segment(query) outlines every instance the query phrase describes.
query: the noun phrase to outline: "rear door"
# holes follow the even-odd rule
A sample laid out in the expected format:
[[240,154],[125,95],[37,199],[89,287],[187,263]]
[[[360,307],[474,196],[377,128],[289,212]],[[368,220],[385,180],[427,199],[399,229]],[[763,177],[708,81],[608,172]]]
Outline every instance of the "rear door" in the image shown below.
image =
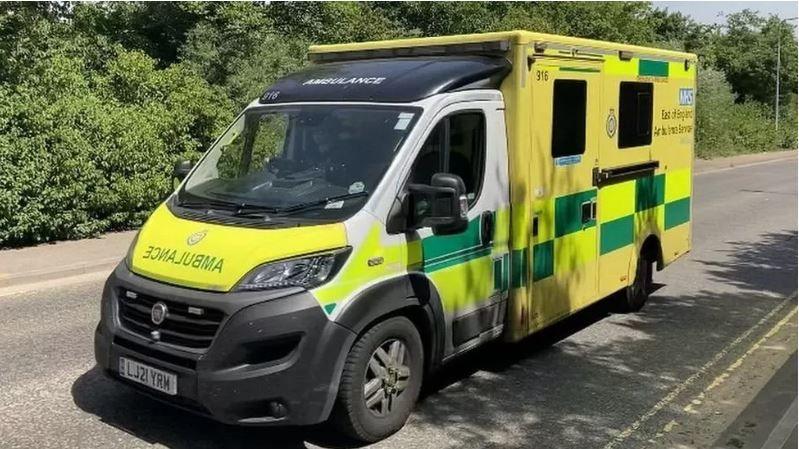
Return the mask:
[[599,191],[598,225],[600,229],[599,254],[600,259],[599,276],[599,294],[608,295],[630,284],[630,271],[636,262],[637,252],[642,237],[658,231],[662,216],[665,189],[664,162],[653,159],[653,129],[655,100],[665,87],[663,78],[640,74],[641,70],[650,70],[658,61],[640,61],[636,69],[636,61],[618,61],[612,64],[613,70],[606,74],[604,82],[602,113],[606,120],[605,131],[600,137],[599,164],[596,181]]
[[533,184],[533,224],[531,232],[531,268],[530,329],[534,330],[586,305],[596,298],[598,265],[596,213],[597,209],[597,191],[592,182],[592,172],[597,165],[598,151],[597,131],[603,126],[599,120],[601,64],[598,62],[543,58],[536,61],[531,70],[534,138],[534,161],[531,168]]

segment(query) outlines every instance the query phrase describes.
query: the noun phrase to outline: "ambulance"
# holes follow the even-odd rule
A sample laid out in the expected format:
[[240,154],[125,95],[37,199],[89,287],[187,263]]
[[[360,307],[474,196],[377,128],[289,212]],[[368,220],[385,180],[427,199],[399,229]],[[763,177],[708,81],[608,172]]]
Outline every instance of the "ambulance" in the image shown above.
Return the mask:
[[306,425],[327,422],[354,439],[373,443],[401,429],[412,410],[425,378],[452,359],[494,340],[519,341],[607,297],[628,313],[642,308],[652,287],[652,275],[690,251],[692,179],[697,58],[692,54],[523,31],[312,46],[309,67],[278,80],[246,108],[196,164],[185,160],[174,167],[179,187],[154,211],[105,285],[95,340],[96,361],[108,375],[155,398],[225,423],[241,425]]

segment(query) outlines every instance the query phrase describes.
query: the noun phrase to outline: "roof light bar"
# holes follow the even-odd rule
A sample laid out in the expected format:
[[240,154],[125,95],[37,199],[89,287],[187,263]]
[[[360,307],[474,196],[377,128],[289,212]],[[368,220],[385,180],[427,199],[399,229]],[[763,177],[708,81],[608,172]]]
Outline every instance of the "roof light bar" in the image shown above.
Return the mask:
[[510,50],[510,42],[506,40],[498,41],[472,43],[410,47],[402,47],[381,49],[315,53],[310,53],[309,58],[312,62],[319,63],[368,59],[389,58],[407,56],[442,56],[455,55],[504,54]]

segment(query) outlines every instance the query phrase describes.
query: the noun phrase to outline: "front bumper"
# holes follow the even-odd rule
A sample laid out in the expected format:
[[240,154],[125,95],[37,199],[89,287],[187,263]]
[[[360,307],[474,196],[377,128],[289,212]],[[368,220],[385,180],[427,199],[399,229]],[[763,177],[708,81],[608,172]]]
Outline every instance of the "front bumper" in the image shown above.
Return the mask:
[[[332,409],[345,357],[356,335],[348,329],[328,320],[315,298],[308,292],[297,288],[277,291],[230,293],[214,293],[172,286],[133,275],[122,262],[109,277],[103,292],[101,319],[95,334],[95,355],[98,365],[114,378],[129,384],[158,399],[230,424],[259,425],[273,424],[290,425],[314,424],[324,421]],[[225,315],[211,345],[205,349],[193,349],[163,343],[131,331],[119,322],[119,297],[121,291],[132,291],[180,304],[221,310]],[[171,396],[121,378],[118,374],[118,362],[120,355],[178,375],[177,395]]]

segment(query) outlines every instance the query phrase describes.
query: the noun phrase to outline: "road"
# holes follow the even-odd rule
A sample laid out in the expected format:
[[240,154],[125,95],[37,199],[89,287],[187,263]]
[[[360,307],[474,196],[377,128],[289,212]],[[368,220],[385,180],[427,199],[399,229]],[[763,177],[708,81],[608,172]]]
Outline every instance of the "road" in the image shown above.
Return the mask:
[[[796,159],[698,174],[694,188],[694,247],[692,253],[655,276],[658,288],[640,314],[612,315],[604,303],[589,309],[553,329],[520,344],[495,346],[458,361],[432,383],[405,429],[376,446],[383,448],[468,448],[499,447],[574,448],[659,447],[665,433],[679,423],[691,423],[685,407],[727,368],[794,308],[797,273],[797,196]],[[226,426],[167,407],[108,380],[93,366],[92,343],[102,282],[90,282],[0,297],[0,448],[109,448],[167,447],[176,448],[253,447],[302,447],[338,445],[323,429],[246,429]],[[757,362],[762,375],[778,369],[765,361]],[[733,397],[753,396],[754,392],[727,391]],[[722,410],[714,412],[733,419],[736,413]]]

